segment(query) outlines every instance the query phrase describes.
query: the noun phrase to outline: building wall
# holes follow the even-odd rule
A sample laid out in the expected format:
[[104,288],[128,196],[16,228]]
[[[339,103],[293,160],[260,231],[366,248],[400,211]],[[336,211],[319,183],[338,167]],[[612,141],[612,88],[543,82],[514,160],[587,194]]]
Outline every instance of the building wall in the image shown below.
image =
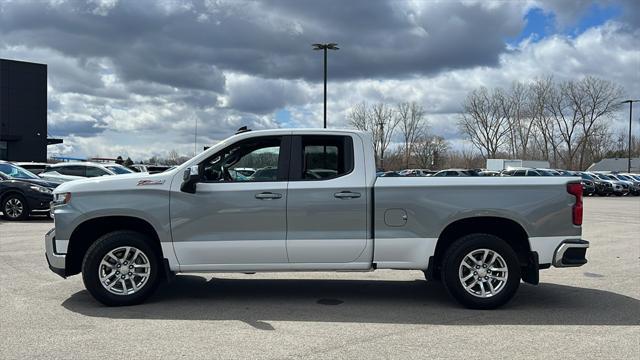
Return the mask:
[[0,59],[0,159],[15,161],[46,161],[47,147],[47,65]]

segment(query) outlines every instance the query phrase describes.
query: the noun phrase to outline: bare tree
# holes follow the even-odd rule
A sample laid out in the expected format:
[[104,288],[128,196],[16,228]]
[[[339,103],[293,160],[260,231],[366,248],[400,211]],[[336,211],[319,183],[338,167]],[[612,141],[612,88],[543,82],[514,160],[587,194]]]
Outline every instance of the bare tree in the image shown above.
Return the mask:
[[582,134],[583,141],[579,161],[579,169],[584,168],[584,160],[589,141],[593,134],[593,131],[597,129],[600,133],[608,131],[608,125],[601,121],[608,118],[621,107],[620,100],[623,92],[621,87],[609,81],[588,76],[578,82],[576,87],[574,87],[577,91],[570,94],[575,107],[581,118]]
[[369,106],[364,102],[356,105],[352,108],[347,117],[349,122],[352,127],[358,130],[368,132],[371,136],[373,140],[374,154],[377,160],[380,156],[379,130],[378,126],[373,122],[374,118],[370,112]]
[[395,116],[393,108],[383,103],[376,104],[370,107],[366,103],[362,103],[352,108],[348,116],[350,124],[356,129],[368,132],[372,135],[375,155],[379,162],[379,167],[384,169],[384,155],[391,141],[399,121],[398,117]]
[[531,112],[530,105],[530,91],[528,87],[520,82],[514,82],[511,87],[508,94],[504,99],[508,102],[508,105],[501,105],[508,119],[510,132],[510,152],[512,157],[516,158],[525,159],[529,159],[530,142],[535,126]]
[[403,141],[403,148],[405,164],[405,168],[409,168],[414,145],[418,139],[426,130],[426,126],[424,123],[424,119],[425,111],[423,107],[414,102],[409,103],[405,102],[397,105],[396,115],[398,118],[398,125]]
[[547,159],[554,167],[558,166],[558,150],[560,146],[561,140],[554,122],[551,116],[547,110],[547,105],[554,83],[551,77],[538,79],[530,85],[529,92],[528,110],[534,124],[533,135],[533,139],[537,149],[538,158]]
[[419,168],[439,169],[443,164],[447,152],[449,148],[449,143],[441,136],[430,135],[423,133],[414,144],[413,151],[413,157]]
[[399,120],[394,114],[393,108],[383,103],[379,103],[372,106],[371,113],[373,122],[378,128],[379,154],[380,164],[380,168],[384,170],[384,155],[389,145],[394,134],[395,128],[397,127]]
[[172,149],[168,154],[167,158],[164,162],[168,165],[178,165],[178,160],[180,156],[179,156],[178,152],[174,149]]
[[505,94],[501,89],[497,89],[490,93],[485,87],[472,91],[463,104],[463,111],[462,118],[459,123],[459,127],[462,132],[481,153],[483,157],[488,158],[495,157],[496,154],[509,140],[510,129],[507,115],[511,110],[507,111],[501,104],[507,104],[508,102],[504,100]]

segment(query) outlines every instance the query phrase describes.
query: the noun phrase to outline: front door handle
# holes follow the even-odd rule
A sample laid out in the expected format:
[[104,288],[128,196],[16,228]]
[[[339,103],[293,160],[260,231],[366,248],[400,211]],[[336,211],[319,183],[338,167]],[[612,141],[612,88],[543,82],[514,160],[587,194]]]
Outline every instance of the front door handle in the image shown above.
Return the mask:
[[267,192],[263,192],[255,195],[255,199],[266,200],[278,199],[282,198],[282,195],[278,193]]
[[362,195],[360,193],[348,191],[342,191],[334,194],[334,197],[336,198],[343,199],[347,199],[358,198]]

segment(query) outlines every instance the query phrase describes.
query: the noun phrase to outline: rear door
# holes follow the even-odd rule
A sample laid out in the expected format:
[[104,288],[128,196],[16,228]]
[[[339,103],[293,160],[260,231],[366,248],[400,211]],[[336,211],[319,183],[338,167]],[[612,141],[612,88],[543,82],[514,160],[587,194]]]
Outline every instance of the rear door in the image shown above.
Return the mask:
[[290,263],[346,263],[355,261],[363,252],[367,245],[367,197],[364,170],[364,160],[361,152],[354,154],[354,137],[342,135],[305,135],[292,137],[291,166],[289,176],[287,211],[287,252]]

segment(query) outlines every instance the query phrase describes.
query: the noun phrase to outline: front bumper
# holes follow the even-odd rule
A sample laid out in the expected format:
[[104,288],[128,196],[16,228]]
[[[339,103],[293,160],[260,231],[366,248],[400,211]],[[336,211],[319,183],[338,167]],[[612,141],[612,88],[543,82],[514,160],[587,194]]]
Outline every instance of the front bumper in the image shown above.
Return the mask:
[[586,252],[589,246],[589,241],[578,239],[564,240],[555,250],[553,258],[553,265],[556,267],[578,267],[587,263]]
[[46,251],[45,256],[47,260],[50,270],[64,278],[66,278],[66,255],[64,254],[57,253],[56,250],[55,227],[45,234],[45,247]]
[[40,193],[32,194],[27,197],[27,201],[29,208],[32,211],[36,212],[49,211],[49,203],[53,200],[53,196],[50,194]]

